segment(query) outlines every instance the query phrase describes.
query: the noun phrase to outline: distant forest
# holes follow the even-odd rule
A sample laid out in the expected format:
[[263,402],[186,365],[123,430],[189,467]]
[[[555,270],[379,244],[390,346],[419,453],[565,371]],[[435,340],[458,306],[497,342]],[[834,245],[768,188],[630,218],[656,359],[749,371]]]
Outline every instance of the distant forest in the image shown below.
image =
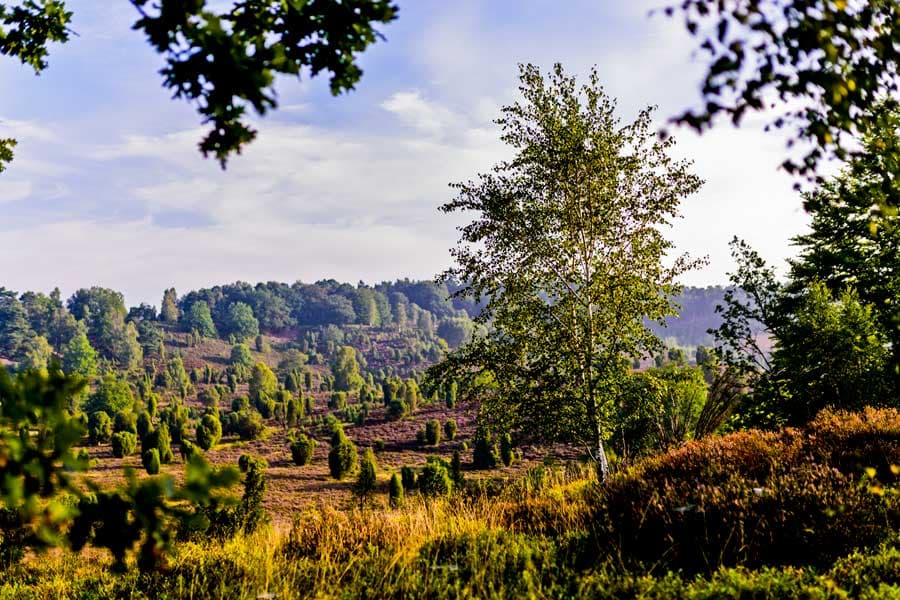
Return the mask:
[[[459,285],[404,279],[372,286],[325,280],[314,283],[235,283],[191,291],[179,297],[175,289],[165,290],[159,309],[147,304],[126,308],[122,293],[99,287],[80,289],[64,302],[58,289],[49,294],[31,292],[18,293],[0,287],[0,357],[16,362],[40,362],[54,352],[60,354],[83,332],[99,355],[124,367],[137,366],[145,353],[153,353],[162,338],[159,322],[204,337],[244,340],[262,333],[295,338],[305,329],[348,326],[389,327],[415,330],[444,339],[451,348],[463,343],[475,330],[471,320],[479,314],[483,306],[468,299],[449,298]],[[671,345],[685,346],[712,345],[712,337],[706,332],[721,322],[714,308],[721,303],[725,288],[686,288],[677,301],[682,308],[680,317],[669,319],[666,327],[650,324],[656,334]]]

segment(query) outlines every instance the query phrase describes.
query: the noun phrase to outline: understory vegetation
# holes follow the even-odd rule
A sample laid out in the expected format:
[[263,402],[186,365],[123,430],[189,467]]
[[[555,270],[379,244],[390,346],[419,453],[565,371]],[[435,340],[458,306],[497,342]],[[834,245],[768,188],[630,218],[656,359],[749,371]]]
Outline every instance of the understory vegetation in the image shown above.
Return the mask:
[[772,433],[747,431],[690,443],[615,474],[606,486],[599,486],[592,469],[571,465],[537,465],[516,481],[473,484],[446,498],[427,498],[413,492],[401,508],[369,505],[344,512],[328,506],[311,507],[297,515],[288,532],[265,527],[221,541],[198,540],[180,543],[163,570],[143,572],[132,562],[122,574],[113,574],[103,563],[67,551],[31,557],[0,574],[0,598],[105,597],[164,598],[257,598],[269,593],[279,597],[493,597],[702,598],[735,597],[797,598],[892,597],[900,592],[900,500],[897,483],[900,468],[900,412],[872,409],[857,414],[825,412],[807,427]]

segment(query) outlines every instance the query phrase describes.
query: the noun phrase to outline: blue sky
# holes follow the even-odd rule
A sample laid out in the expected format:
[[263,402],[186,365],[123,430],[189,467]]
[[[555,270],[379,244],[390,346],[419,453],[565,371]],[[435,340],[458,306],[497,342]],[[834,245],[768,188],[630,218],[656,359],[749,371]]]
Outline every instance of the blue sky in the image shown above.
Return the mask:
[[[65,295],[82,286],[103,285],[123,291],[129,304],[146,301],[158,304],[164,288],[174,286],[180,291],[234,281],[335,279],[372,282],[399,277],[430,278],[447,266],[460,219],[439,214],[436,207],[453,197],[447,184],[475,176],[506,156],[492,121],[517,96],[517,63],[532,62],[547,70],[558,60],[573,74],[584,75],[595,64],[608,93],[618,98],[621,118],[631,120],[642,106],[657,104],[660,122],[696,102],[702,64],[692,61],[692,44],[678,22],[647,14],[660,0],[613,1],[567,0],[400,1],[400,19],[382,29],[388,40],[370,48],[360,59],[365,74],[356,91],[333,99],[324,80],[280,80],[277,87],[282,108],[257,123],[260,138],[224,172],[195,149],[202,133],[195,110],[183,102],[170,100],[156,72],[162,61],[130,27],[136,15],[127,1],[70,0],[77,36],[67,45],[53,47],[49,69],[39,77],[8,59],[0,63],[0,137],[16,136],[20,141],[15,162],[0,177],[0,285],[20,291],[61,288]],[[768,259],[779,264],[792,253],[788,238],[802,231],[808,221],[789,177],[776,169],[784,154],[783,140],[764,133],[758,118],[738,131],[725,124],[701,137],[677,129],[678,153],[695,161],[695,171],[708,181],[700,193],[686,201],[671,236],[680,251],[709,257],[709,267],[685,277],[685,284],[722,284],[731,265],[727,244],[735,234],[748,240]]]

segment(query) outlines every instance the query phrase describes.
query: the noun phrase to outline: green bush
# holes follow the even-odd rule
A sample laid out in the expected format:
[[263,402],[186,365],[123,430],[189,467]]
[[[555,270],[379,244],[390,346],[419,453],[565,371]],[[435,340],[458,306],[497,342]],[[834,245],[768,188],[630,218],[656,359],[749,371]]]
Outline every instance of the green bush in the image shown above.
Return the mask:
[[299,434],[290,444],[290,449],[293,461],[296,465],[301,466],[310,464],[312,460],[317,443],[314,439],[304,434]]
[[112,421],[107,413],[103,411],[98,411],[90,414],[88,428],[90,441],[94,444],[102,443],[110,441],[113,431],[113,425]]
[[665,454],[645,461],[611,479],[596,501],[598,527],[595,531],[600,549],[639,564],[650,564],[665,555],[664,567],[692,572],[710,572],[721,566],[801,565],[824,566],[856,549],[875,546],[900,525],[900,506],[895,495],[873,493],[880,483],[861,484],[859,465],[872,465],[876,476],[884,481],[897,479],[890,468],[877,468],[885,463],[900,464],[900,448],[889,440],[900,440],[900,414],[892,410],[868,411],[859,414],[823,413],[804,430],[788,429],[778,433],[744,432],[692,442]]
[[203,454],[200,448],[192,443],[188,439],[183,439],[179,446],[180,455],[185,463],[189,462],[194,457],[202,457]]
[[222,436],[222,425],[219,419],[214,414],[205,414],[202,418],[196,429],[196,434],[197,444],[204,450],[208,450],[215,446],[220,440]]
[[389,487],[389,505],[393,508],[400,508],[404,503],[404,488],[400,477],[397,473],[393,473],[390,480]]
[[360,463],[359,470],[356,483],[353,491],[362,498],[369,496],[375,489],[377,482],[377,465],[374,453],[369,447]]
[[143,465],[146,471],[150,475],[155,475],[159,473],[160,467],[160,457],[158,449],[152,448],[145,451],[142,456]]
[[511,435],[507,432],[500,436],[500,457],[503,464],[507,467],[511,465],[514,459],[513,444]]
[[417,481],[418,488],[424,496],[448,496],[451,492],[453,488],[452,480],[449,473],[449,466],[446,462],[435,456],[429,456]]
[[143,439],[153,428],[152,419],[150,413],[146,411],[142,411],[137,417],[136,426],[138,439]]
[[332,447],[329,453],[328,458],[329,470],[332,477],[339,480],[353,474],[357,466],[358,458],[357,450],[354,444],[349,440],[341,427],[337,427],[332,437]]
[[458,427],[456,422],[454,419],[450,419],[445,422],[444,427],[444,433],[446,438],[451,441],[455,439]]
[[403,466],[401,469],[401,480],[403,488],[410,491],[416,489],[417,478],[415,470],[409,466]]
[[137,449],[137,438],[135,434],[127,431],[122,431],[113,434],[111,438],[112,452],[115,457],[120,458],[134,454]]
[[473,437],[473,466],[477,469],[492,469],[496,467],[500,460],[494,441],[490,433],[479,427]]
[[245,410],[234,413],[233,422],[234,432],[243,440],[251,440],[258,439],[265,430],[265,426],[259,413],[251,410]]
[[340,392],[333,392],[330,396],[328,403],[328,407],[333,410],[342,410],[346,408],[347,404],[347,393],[342,391]]
[[129,411],[120,411],[115,414],[113,430],[114,433],[123,432],[129,432],[135,435],[138,433],[137,426],[137,418],[135,414]]
[[420,428],[416,433],[416,442],[421,445],[425,445],[427,437],[426,432],[424,428]]
[[387,406],[386,417],[390,420],[398,420],[410,414],[410,407],[403,399],[395,398],[389,402]]
[[441,440],[441,423],[436,419],[431,419],[426,422],[425,429],[425,442],[429,445],[438,445]]

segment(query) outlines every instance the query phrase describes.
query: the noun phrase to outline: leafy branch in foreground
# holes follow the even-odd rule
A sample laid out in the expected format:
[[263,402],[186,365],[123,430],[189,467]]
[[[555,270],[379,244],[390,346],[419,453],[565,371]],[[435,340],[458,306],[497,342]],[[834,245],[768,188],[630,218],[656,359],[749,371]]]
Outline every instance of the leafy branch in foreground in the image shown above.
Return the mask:
[[0,368],[0,512],[0,551],[6,554],[6,539],[14,539],[20,547],[44,548],[48,546],[70,545],[78,551],[88,543],[111,550],[119,568],[124,567],[128,553],[139,543],[138,563],[144,570],[164,566],[165,556],[176,533],[185,528],[204,530],[209,526],[208,511],[233,502],[221,492],[238,481],[239,475],[233,467],[213,468],[200,456],[188,461],[184,485],[179,486],[171,475],[138,479],[132,470],[126,470],[126,486],[116,490],[102,490],[89,481],[87,494],[73,481],[72,474],[87,469],[87,461],[76,457],[73,449],[85,433],[80,420],[70,415],[68,408],[72,396],[81,392],[86,384],[81,377],[65,375],[54,363],[47,371],[28,371],[13,377]]
[[[389,0],[239,0],[223,10],[214,8],[205,0],[191,2],[128,0],[140,14],[132,29],[144,32],[150,45],[165,58],[166,65],[160,70],[164,85],[174,96],[193,103],[206,124],[212,128],[198,145],[204,156],[212,155],[223,165],[257,135],[246,119],[248,108],[261,116],[278,105],[273,83],[277,74],[299,77],[305,69],[312,78],[323,72],[330,73],[330,88],[333,95],[352,90],[363,74],[356,56],[381,37],[374,26],[395,20],[398,8]],[[61,0],[30,0],[0,3],[0,54],[16,58],[40,74],[47,66],[48,44],[69,41],[72,14]],[[0,167],[11,158],[4,155],[4,145],[0,141]]]
[[[691,35],[702,41],[699,48],[710,60],[701,90],[704,107],[686,111],[674,119],[701,132],[711,127],[717,115],[729,116],[736,126],[748,113],[775,107],[776,99],[785,107],[771,122],[771,128],[794,128],[788,146],[801,142],[808,146],[801,158],[788,158],[782,163],[786,171],[820,181],[817,171],[823,160],[833,157],[843,160],[856,155],[859,140],[878,128],[879,113],[871,108],[884,101],[896,107],[895,97],[900,87],[900,26],[900,7],[895,0],[872,0],[861,2],[842,0],[753,0],[727,3],[720,0],[687,0],[663,10],[668,15],[681,14]],[[895,163],[900,156],[896,148],[886,149]]]

